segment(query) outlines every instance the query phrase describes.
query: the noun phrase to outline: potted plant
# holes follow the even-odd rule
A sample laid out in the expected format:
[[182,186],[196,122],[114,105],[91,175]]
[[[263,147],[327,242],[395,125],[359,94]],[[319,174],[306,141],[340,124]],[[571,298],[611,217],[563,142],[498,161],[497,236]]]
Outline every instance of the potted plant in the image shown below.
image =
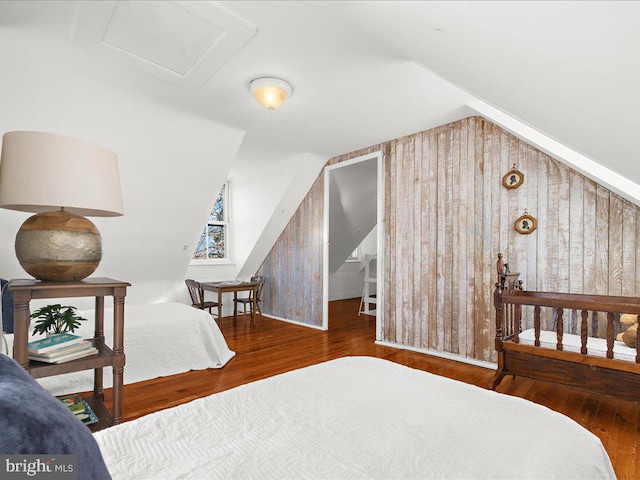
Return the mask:
[[36,319],[34,330],[34,334],[56,334],[66,332],[73,332],[80,326],[80,322],[87,320],[75,313],[76,308],[72,306],[63,306],[59,304],[55,304],[40,308],[30,315],[30,318]]

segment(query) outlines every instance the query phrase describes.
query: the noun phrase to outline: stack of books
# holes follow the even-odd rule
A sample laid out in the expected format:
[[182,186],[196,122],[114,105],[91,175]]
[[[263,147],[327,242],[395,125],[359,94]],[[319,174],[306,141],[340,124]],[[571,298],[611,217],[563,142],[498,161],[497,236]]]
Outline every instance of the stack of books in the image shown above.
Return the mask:
[[63,404],[67,406],[72,413],[86,425],[89,425],[98,422],[98,418],[88,404],[78,394],[76,394],[57,397]]
[[99,351],[93,345],[90,340],[83,340],[83,338],[69,333],[61,333],[39,340],[28,343],[28,359],[49,363],[64,363],[76,359],[96,354]]

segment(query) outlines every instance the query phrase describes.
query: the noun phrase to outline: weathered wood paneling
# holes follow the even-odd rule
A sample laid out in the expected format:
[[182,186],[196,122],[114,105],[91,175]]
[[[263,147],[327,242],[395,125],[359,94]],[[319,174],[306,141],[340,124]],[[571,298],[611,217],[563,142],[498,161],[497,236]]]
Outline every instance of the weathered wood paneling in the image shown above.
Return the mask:
[[[324,170],[316,180],[267,256],[257,273],[266,277],[262,300],[262,310],[266,313],[277,317],[317,326],[322,326],[323,246]],[[333,164],[383,149],[386,145],[376,145],[363,150],[328,160],[327,165]]]
[[[520,271],[526,287],[539,290],[631,295],[640,293],[640,268],[638,207],[623,199],[482,118],[474,117],[331,159],[329,165],[378,150],[384,151],[384,223],[379,231],[384,237],[385,305],[377,305],[384,311],[383,340],[408,346],[452,353],[464,357],[492,361],[494,330],[492,296],[496,253],[503,251],[513,270]],[[323,184],[322,173],[259,271],[268,278],[263,309],[266,313],[314,325],[321,325]],[[538,229],[530,235],[519,235],[512,226],[525,209],[538,219]],[[526,175],[522,187],[509,191],[500,184],[503,175],[514,165]],[[543,318],[543,327],[550,327],[551,318]],[[565,321],[569,329],[572,315],[567,313]]]
[[[423,266],[423,270],[428,282],[428,290],[422,301],[429,313],[428,322],[428,332],[427,341],[423,344],[423,348],[435,348],[438,340],[438,331],[436,302],[426,300],[436,298],[438,289],[435,266],[437,261],[437,246],[438,212],[436,207],[438,200],[438,190],[430,187],[437,181],[438,175],[438,138],[436,130],[432,130],[423,134],[423,152],[426,152],[429,167],[428,176],[422,184],[422,188],[428,195],[429,203],[422,207],[429,212],[428,225],[424,225],[422,241],[425,246],[423,250],[423,257],[426,261]],[[385,225],[383,228],[387,239],[391,230]],[[385,219],[392,219],[391,215],[385,212]],[[388,312],[385,304],[384,311],[385,319]],[[385,258],[385,266],[390,264]],[[392,163],[387,160],[392,157],[387,157],[386,163]],[[386,325],[382,326],[386,333]],[[392,193],[385,191],[385,195]]]
[[[392,182],[395,178],[395,173],[391,169],[393,165],[389,162],[384,162],[385,180],[384,178],[385,190],[388,194],[385,197],[384,207],[385,211],[384,225],[388,226],[388,235],[396,235],[395,228],[397,224],[396,211],[395,193],[397,189],[392,187]],[[384,245],[384,257],[389,269],[383,280],[384,288],[384,292],[392,292],[392,279],[395,279],[397,275],[396,267],[397,261],[397,249],[395,243],[387,241]],[[391,295],[387,295],[385,308],[395,312],[395,296]],[[387,323],[386,335],[390,338],[395,338],[395,324]],[[384,151],[384,158],[390,158],[391,154],[391,145],[387,144]],[[376,308],[382,308],[378,304]]]
[[628,280],[637,278],[636,263],[637,261],[638,245],[636,241],[637,217],[637,207],[628,201],[624,200],[623,204],[622,225],[623,229],[622,236],[622,271],[621,275],[622,283],[622,289],[621,294],[624,296],[634,296],[636,289],[635,282]]

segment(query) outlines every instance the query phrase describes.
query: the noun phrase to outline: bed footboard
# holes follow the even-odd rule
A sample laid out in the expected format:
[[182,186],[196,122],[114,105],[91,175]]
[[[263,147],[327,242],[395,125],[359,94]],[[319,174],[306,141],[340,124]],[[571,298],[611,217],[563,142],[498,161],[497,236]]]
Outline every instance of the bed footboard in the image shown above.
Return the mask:
[[[495,390],[506,375],[522,376],[534,379],[554,382],[633,400],[640,401],[640,329],[636,331],[635,351],[623,346],[616,346],[616,335],[619,331],[620,318],[622,314],[640,315],[640,298],[561,293],[525,291],[517,273],[510,273],[508,264],[504,263],[500,254],[497,262],[498,280],[495,286],[494,301],[496,320],[495,348],[498,354],[498,368],[489,386]],[[544,345],[540,336],[549,337],[550,331],[543,331],[541,317],[542,309],[552,311],[553,345]],[[605,322],[606,338],[597,341],[602,344],[602,350],[596,350],[593,346],[598,335],[598,323]],[[533,336],[528,343],[521,341],[523,323],[533,324]],[[570,325],[574,334],[565,334],[565,325]],[[569,347],[565,341],[570,338],[573,342]],[[624,355],[618,351],[622,348],[626,349]]]

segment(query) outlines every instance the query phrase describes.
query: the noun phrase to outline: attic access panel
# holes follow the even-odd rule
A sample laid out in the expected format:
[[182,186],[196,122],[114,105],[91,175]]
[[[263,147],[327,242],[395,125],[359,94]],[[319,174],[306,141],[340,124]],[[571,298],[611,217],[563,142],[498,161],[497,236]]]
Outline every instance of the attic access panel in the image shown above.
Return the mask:
[[81,5],[74,40],[89,46],[99,53],[126,65],[186,88],[197,88],[202,85],[229,60],[257,33],[256,27],[214,2],[191,1],[177,2],[84,1]]

